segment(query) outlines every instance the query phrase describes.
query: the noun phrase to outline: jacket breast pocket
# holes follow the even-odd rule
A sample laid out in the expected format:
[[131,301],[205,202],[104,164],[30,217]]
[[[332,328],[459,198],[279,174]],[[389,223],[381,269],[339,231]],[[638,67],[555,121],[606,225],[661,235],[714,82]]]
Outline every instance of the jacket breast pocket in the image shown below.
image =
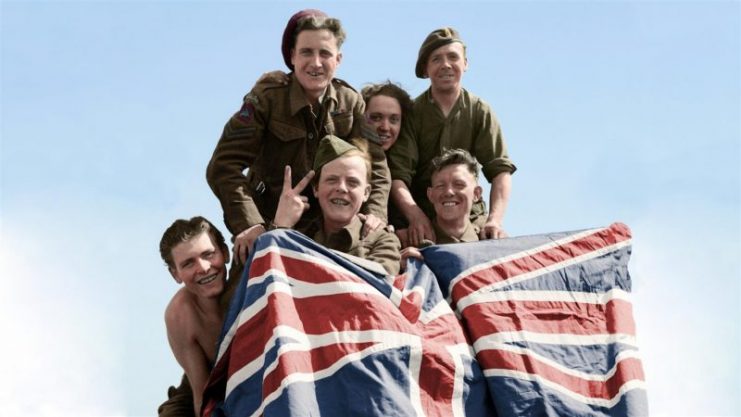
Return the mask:
[[281,141],[285,142],[289,142],[295,140],[303,138],[306,136],[306,131],[303,129],[292,124],[278,120],[272,120],[269,124],[268,128],[272,134],[274,136]]
[[331,117],[331,123],[328,123],[327,128],[327,132],[339,137],[344,138],[349,138],[352,129],[353,121],[353,117],[352,113],[348,111],[335,115]]

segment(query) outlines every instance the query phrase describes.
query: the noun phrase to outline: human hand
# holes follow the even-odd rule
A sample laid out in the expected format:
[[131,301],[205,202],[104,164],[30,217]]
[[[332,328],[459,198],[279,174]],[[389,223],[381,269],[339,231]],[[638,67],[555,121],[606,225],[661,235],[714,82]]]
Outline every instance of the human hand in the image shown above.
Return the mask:
[[400,262],[402,271],[406,270],[407,262],[407,258],[415,258],[423,261],[423,256],[418,248],[410,246],[402,249]]
[[410,246],[408,235],[408,230],[409,229],[405,228],[403,229],[395,230],[394,234],[395,233],[401,244],[401,247],[404,248]]
[[423,212],[419,209],[419,213],[411,218],[409,224],[407,231],[407,237],[409,245],[416,246],[421,246],[425,240],[436,242],[436,237],[431,222]]
[[262,224],[257,224],[243,231],[234,237],[233,258],[243,264],[245,263],[250,251],[251,251],[257,237],[266,231]]
[[279,70],[268,72],[262,74],[260,78],[258,79],[257,84],[265,82],[270,83],[274,83],[284,85],[288,84],[290,79],[289,75]]
[[364,224],[361,234],[363,238],[376,229],[385,227],[386,222],[380,218],[372,214],[366,214],[358,213],[357,215]]
[[278,205],[273,223],[276,227],[291,228],[298,222],[302,215],[309,208],[308,197],[300,195],[314,176],[314,170],[309,171],[298,183],[296,187],[292,187],[291,166],[286,166],[284,172],[284,182]]
[[479,237],[481,240],[490,239],[497,239],[509,237],[498,221],[489,218],[481,229],[479,233]]

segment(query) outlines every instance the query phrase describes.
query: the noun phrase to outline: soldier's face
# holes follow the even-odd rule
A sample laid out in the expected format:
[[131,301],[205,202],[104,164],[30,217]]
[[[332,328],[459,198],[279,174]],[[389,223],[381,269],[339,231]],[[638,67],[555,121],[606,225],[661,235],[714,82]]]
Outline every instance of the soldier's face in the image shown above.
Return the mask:
[[445,92],[453,91],[460,88],[461,79],[463,74],[467,68],[467,61],[464,48],[462,44],[458,42],[454,42],[435,49],[429,56],[425,70],[425,74],[429,77],[433,90]]
[[370,99],[366,109],[366,117],[369,124],[375,128],[381,142],[382,148],[386,151],[394,144],[398,137],[400,129],[402,117],[401,107],[397,99],[383,95],[376,95]]
[[225,263],[228,262],[228,255],[221,250],[208,232],[203,232],[187,241],[182,242],[173,247],[171,251],[174,267],[169,270],[176,281],[185,285],[186,290],[199,297],[211,298],[218,297],[224,290],[226,271]]
[[318,98],[325,90],[334,76],[335,72],[341,61],[342,55],[338,50],[336,37],[327,29],[319,30],[304,30],[299,33],[296,40],[295,47],[292,51],[291,59],[297,79],[308,96],[313,99]]
[[433,205],[438,218],[448,222],[458,221],[468,217],[474,202],[478,200],[481,196],[482,189],[478,184],[475,176],[462,164],[448,166],[433,175],[431,179],[431,187],[428,188],[427,193],[428,198]]
[[322,210],[325,228],[336,230],[349,224],[353,218],[359,212],[362,205],[368,198],[370,194],[370,186],[367,181],[367,170],[365,160],[360,156],[349,156],[337,158],[322,167],[319,180],[314,189],[315,194]]

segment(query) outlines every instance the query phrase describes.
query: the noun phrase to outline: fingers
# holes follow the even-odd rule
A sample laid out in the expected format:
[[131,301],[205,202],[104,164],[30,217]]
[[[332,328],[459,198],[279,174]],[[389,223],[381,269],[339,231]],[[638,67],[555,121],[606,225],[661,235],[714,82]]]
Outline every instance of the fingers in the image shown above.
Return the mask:
[[292,188],[292,182],[291,167],[288,165],[286,165],[284,171],[284,176],[283,189],[282,189],[284,193]]
[[310,170],[299,182],[293,190],[297,193],[300,193],[308,186],[315,174],[315,170]]

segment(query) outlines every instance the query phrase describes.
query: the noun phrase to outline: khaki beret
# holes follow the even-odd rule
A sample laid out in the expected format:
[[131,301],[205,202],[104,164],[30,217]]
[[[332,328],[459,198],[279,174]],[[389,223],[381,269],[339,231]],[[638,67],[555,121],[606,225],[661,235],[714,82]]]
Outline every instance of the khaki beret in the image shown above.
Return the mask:
[[299,21],[304,18],[313,16],[322,17],[328,17],[325,13],[320,10],[314,9],[305,9],[294,14],[289,20],[284,30],[281,47],[283,58],[285,63],[292,72],[294,68],[291,62],[291,51],[295,45],[295,32]]
[[418,78],[427,78],[424,73],[428,58],[433,51],[438,48],[454,42],[458,42],[464,44],[458,32],[453,27],[445,27],[435,30],[428,35],[420,48],[416,64],[415,73]]
[[323,166],[351,150],[358,150],[358,148],[348,142],[333,135],[327,135],[321,139],[316,152],[313,166],[313,170],[318,173]]

